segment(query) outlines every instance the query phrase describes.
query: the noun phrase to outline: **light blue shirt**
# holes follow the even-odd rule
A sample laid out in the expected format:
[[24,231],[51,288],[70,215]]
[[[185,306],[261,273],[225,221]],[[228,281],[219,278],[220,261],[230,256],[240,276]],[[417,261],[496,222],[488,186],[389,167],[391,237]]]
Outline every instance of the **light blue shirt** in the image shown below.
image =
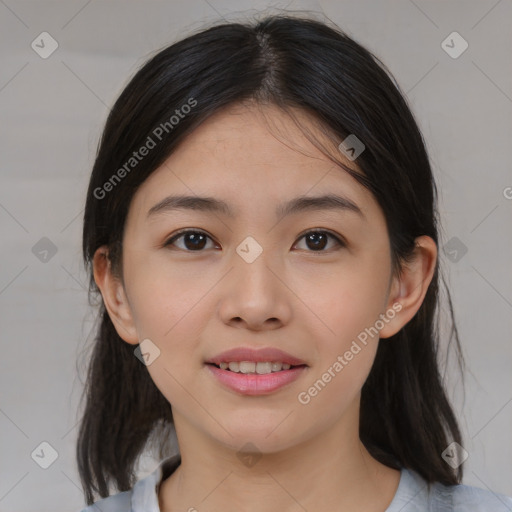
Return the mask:
[[[402,468],[399,484],[393,500],[385,512],[512,512],[512,498],[475,487],[465,485],[445,486],[439,483],[432,484],[429,491],[427,482],[414,471]],[[161,462],[154,472],[137,482],[132,489],[103,499],[84,509],[80,512],[160,512],[158,500],[158,490],[162,479],[166,479],[178,466],[181,461],[180,455],[176,455]]]

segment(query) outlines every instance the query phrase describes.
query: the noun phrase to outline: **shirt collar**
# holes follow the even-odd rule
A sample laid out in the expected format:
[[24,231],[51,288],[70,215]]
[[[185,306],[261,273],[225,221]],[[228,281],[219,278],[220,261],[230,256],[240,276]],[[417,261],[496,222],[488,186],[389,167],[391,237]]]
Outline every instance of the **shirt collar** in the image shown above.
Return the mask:
[[133,488],[131,500],[131,506],[132,512],[160,512],[158,497],[159,487],[163,479],[166,479],[178,467],[181,462],[181,456],[178,454],[161,461],[154,471],[150,474],[136,483]]

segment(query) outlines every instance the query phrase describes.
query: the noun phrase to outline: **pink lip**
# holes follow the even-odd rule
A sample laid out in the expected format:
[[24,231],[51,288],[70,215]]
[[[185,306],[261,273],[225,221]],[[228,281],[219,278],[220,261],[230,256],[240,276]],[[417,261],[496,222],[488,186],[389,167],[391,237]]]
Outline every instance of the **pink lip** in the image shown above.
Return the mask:
[[221,353],[206,361],[206,363],[211,363],[219,365],[222,362],[239,362],[243,361],[256,362],[278,362],[290,364],[292,366],[306,365],[305,362],[287,353],[275,348],[270,347],[258,349],[256,349],[245,347],[239,347]]
[[211,364],[205,365],[221,383],[236,392],[246,395],[263,395],[271,393],[294,381],[306,370],[307,366],[301,366],[293,367],[288,370],[284,370],[267,374],[243,374],[221,369]]

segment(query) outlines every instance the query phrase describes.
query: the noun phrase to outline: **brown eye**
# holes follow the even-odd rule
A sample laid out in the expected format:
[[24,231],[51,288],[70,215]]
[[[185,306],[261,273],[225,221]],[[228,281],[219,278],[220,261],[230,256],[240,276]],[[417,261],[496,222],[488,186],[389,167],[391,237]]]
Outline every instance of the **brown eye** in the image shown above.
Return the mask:
[[329,239],[334,240],[338,246],[344,246],[345,244],[336,236],[326,231],[314,230],[315,231],[310,231],[303,235],[300,239],[304,239],[306,244],[307,248],[314,252],[327,252],[323,250],[328,246]]
[[185,250],[189,252],[199,252],[204,249],[207,243],[207,239],[212,239],[202,231],[190,230],[186,230],[178,233],[169,239],[164,245],[165,246],[174,245],[177,240],[183,239],[183,245],[178,248]]

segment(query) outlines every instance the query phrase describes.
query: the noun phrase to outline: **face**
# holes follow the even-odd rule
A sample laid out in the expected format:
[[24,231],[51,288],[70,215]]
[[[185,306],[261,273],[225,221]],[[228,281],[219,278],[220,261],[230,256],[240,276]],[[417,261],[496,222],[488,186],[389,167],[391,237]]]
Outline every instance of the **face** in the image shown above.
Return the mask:
[[[355,429],[361,388],[373,363],[378,342],[377,329],[390,329],[392,277],[389,240],[384,215],[371,193],[313,146],[289,117],[273,107],[257,108],[237,106],[216,114],[194,131],[161,167],[152,174],[137,191],[130,206],[123,243],[124,289],[135,336],[127,342],[136,343],[147,338],[161,353],[147,366],[152,379],[172,406],[178,432],[184,426],[235,450],[249,441],[268,454],[306,441],[331,428]],[[242,375],[206,364],[222,352],[240,347],[246,349],[277,348],[303,364],[269,375]],[[149,211],[168,196],[211,197],[226,204],[228,209],[159,208]],[[339,201],[283,213],[283,206],[301,196],[315,198],[328,195],[339,196]],[[265,354],[260,362],[281,362],[285,355]],[[268,371],[268,365],[259,365],[259,371]],[[354,169],[355,164],[338,157]],[[234,355],[225,362],[238,360]]]

